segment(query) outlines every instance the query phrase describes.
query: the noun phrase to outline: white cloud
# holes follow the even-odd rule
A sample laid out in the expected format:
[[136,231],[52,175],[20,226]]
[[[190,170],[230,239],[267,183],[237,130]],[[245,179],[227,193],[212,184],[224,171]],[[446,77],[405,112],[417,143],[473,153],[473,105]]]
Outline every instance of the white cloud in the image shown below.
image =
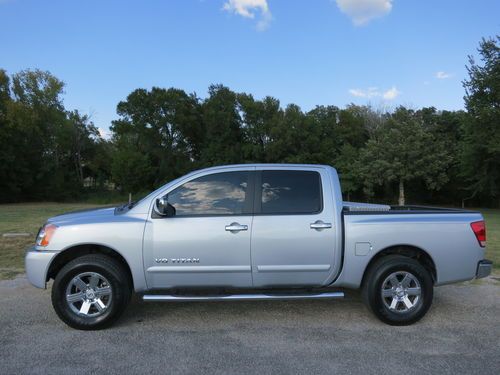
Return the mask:
[[367,24],[370,21],[375,18],[381,17],[391,12],[393,0],[336,0],[337,5],[341,11],[351,18],[354,25],[359,26]]
[[100,127],[99,126],[98,131],[102,139],[109,140],[111,137],[111,132],[108,130]]
[[370,87],[366,90],[362,89],[350,89],[349,92],[352,95],[356,97],[369,98],[380,96],[380,92],[379,92],[377,87]]
[[401,92],[394,86],[392,88],[388,90],[383,93],[383,98],[386,100],[392,100],[399,96]]
[[381,91],[376,87],[370,87],[366,89],[361,89],[357,88],[348,90],[350,94],[356,97],[365,98],[369,99],[377,97],[381,97],[386,100],[392,100],[399,96],[402,93],[394,86],[386,91]]
[[452,77],[452,74],[444,72],[445,71],[438,71],[435,75],[436,78],[439,79],[446,79]]
[[255,19],[257,14],[260,13],[260,16],[257,22],[256,26],[258,31],[263,31],[268,28],[272,19],[272,15],[269,9],[268,5],[267,0],[228,0],[223,6],[223,10],[228,12],[237,14],[245,18]]

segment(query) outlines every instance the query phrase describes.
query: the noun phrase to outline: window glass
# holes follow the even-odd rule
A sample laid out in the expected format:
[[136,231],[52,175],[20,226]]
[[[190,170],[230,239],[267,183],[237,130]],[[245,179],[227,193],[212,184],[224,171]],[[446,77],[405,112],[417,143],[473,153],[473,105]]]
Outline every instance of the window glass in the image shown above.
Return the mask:
[[321,183],[319,173],[311,171],[283,171],[278,170],[274,171],[262,171],[262,183],[261,212],[269,214],[293,214],[316,213],[321,211],[321,205],[322,201],[321,194]]
[[214,174],[201,177],[188,182],[184,184],[168,194],[168,201],[175,209],[175,216],[196,215],[231,215],[244,213],[248,184],[248,172],[243,171],[241,172],[230,172]]

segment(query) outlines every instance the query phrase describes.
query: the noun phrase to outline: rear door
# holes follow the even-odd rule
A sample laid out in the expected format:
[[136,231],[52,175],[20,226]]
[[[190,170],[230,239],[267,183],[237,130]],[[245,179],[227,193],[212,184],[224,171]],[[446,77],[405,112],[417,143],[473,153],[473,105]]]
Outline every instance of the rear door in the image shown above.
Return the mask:
[[336,241],[334,206],[332,202],[330,180],[325,169],[312,167],[308,169],[285,169],[277,167],[256,171],[256,185],[251,246],[253,285],[257,287],[274,286],[287,286],[322,285],[327,281],[333,270]]

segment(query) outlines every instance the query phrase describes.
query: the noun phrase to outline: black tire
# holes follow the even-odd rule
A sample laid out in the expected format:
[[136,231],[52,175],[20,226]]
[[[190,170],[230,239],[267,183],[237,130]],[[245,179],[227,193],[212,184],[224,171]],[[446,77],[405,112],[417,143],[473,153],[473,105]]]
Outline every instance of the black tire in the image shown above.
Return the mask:
[[[89,254],[77,258],[71,261],[62,268],[57,274],[54,281],[52,289],[52,303],[55,310],[60,319],[70,327],[82,330],[99,330],[110,326],[119,318],[124,311],[130,299],[132,289],[128,274],[122,265],[114,259],[104,255],[96,254]],[[78,275],[95,273],[102,276],[107,282],[105,285],[109,284],[111,290],[108,293],[109,297],[101,297],[108,298],[109,303],[105,308],[103,312],[96,312],[97,316],[85,316],[74,311],[70,304],[66,299],[66,294],[68,286],[78,276]]]
[[[433,296],[433,281],[431,276],[427,270],[416,260],[408,257],[397,255],[388,255],[376,261],[367,272],[362,287],[362,297],[365,303],[368,307],[381,321],[390,325],[398,326],[409,325],[419,321],[427,312],[432,304]],[[420,299],[416,300],[415,305],[408,309],[403,302],[397,302],[396,307],[392,309],[388,305],[390,300],[392,303],[392,297],[382,298],[382,288],[388,277],[398,272],[411,274],[418,282],[420,287]],[[398,307],[402,307],[402,310],[408,311],[397,311]],[[416,298],[412,296],[409,298]]]

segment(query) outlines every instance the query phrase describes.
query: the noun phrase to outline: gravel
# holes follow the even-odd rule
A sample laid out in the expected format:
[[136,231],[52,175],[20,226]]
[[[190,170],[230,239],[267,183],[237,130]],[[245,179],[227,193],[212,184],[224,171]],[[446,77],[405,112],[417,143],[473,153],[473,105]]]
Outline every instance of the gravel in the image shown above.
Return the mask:
[[436,288],[433,307],[422,321],[407,327],[393,327],[385,325],[372,316],[363,305],[357,292],[349,292],[344,300],[235,302],[145,303],[135,298],[118,324],[107,330],[88,332],[74,330],[64,325],[51,309],[49,290],[40,290],[30,286],[23,276],[13,280],[0,281],[0,374],[17,374],[159,373],[218,374],[288,374],[292,373],[325,374],[399,373],[412,374],[434,373],[445,374],[500,374],[500,280],[492,277],[483,280]]

